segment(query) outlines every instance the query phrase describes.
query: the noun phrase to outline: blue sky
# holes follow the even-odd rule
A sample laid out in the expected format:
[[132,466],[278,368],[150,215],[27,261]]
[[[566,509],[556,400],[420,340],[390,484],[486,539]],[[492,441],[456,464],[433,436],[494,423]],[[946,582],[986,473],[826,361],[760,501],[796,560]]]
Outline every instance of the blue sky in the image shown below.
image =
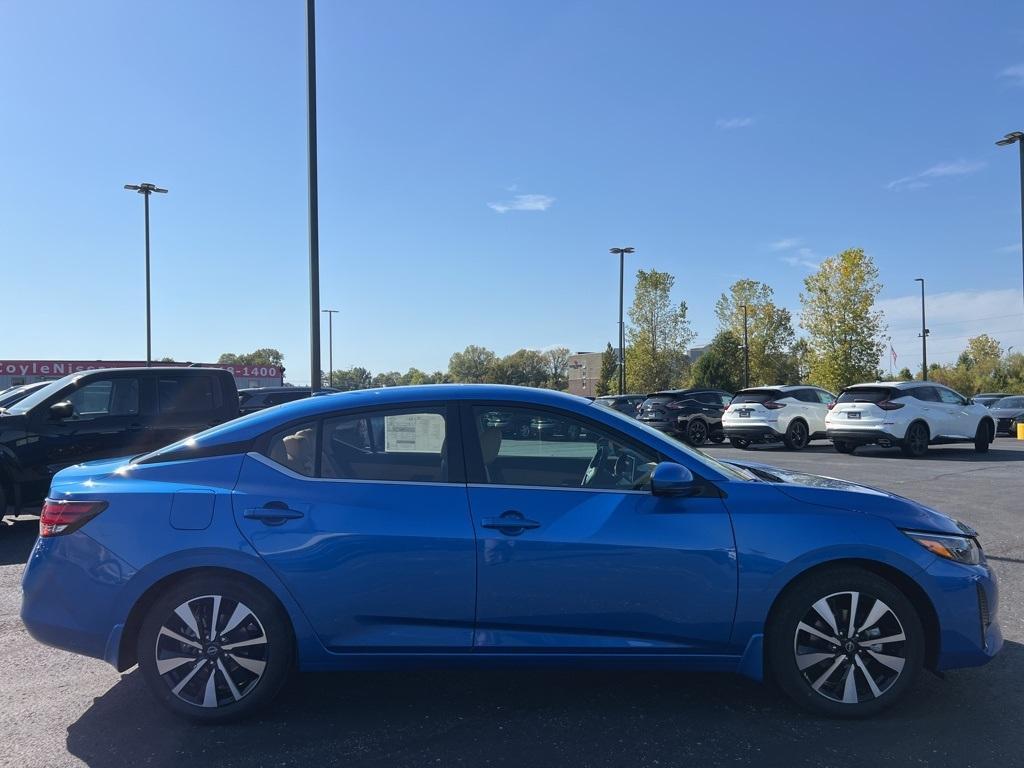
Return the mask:
[[[797,3],[561,2],[322,2],[318,5],[322,306],[335,308],[335,367],[363,364],[373,370],[445,368],[450,353],[474,342],[504,354],[524,346],[597,350],[616,336],[617,264],[608,247],[633,245],[630,266],[670,271],[702,342],[714,334],[713,300],[739,276],[765,280],[796,314],[801,280],[816,262],[847,247],[864,247],[882,271],[883,302],[900,365],[919,365],[917,276],[928,279],[931,359],[949,360],[980,330],[1024,350],[1017,157],[993,141],[1024,126],[1024,11],[1018,2]],[[121,185],[150,180],[171,190],[153,202],[154,355],[199,360],[270,345],[283,350],[291,381],[308,381],[304,16],[302,2],[3,2],[0,6],[0,294],[0,358],[139,359],[145,351],[141,199]]]

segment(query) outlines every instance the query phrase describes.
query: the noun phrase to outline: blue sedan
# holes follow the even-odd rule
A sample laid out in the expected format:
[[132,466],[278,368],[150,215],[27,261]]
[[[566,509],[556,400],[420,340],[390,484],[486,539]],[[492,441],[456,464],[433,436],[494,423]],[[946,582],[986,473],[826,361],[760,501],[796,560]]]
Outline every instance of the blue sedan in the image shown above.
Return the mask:
[[[23,582],[22,621],[38,641],[105,660],[121,671],[137,664],[154,695],[174,712],[206,722],[240,717],[271,701],[293,670],[337,670],[437,665],[540,665],[718,670],[774,679],[786,694],[814,711],[841,717],[876,713],[910,690],[919,672],[982,665],[1001,649],[996,583],[973,529],[911,500],[846,482],[757,465],[719,462],[611,409],[553,391],[485,385],[440,385],[360,391],[298,401],[243,417],[147,455],[71,467],[55,475]],[[537,434],[505,429],[503,423],[550,423],[565,427]]]

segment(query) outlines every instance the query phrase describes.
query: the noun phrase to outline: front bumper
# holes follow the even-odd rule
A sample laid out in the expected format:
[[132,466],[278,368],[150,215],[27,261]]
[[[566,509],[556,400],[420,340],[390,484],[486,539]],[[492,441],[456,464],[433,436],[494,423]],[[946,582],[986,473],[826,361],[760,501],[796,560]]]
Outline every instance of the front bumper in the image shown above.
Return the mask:
[[902,440],[893,434],[881,429],[840,429],[826,428],[826,437],[833,442],[837,441],[853,445],[879,444],[885,446],[895,446],[901,444]]
[[776,442],[782,440],[783,434],[774,425],[763,423],[757,423],[745,424],[723,423],[723,430],[727,438],[738,438],[748,440],[752,442]]
[[940,632],[936,665],[936,671],[984,665],[1002,649],[1003,639],[998,619],[999,593],[996,576],[987,564],[968,566],[940,559],[926,569],[933,604],[936,610]]

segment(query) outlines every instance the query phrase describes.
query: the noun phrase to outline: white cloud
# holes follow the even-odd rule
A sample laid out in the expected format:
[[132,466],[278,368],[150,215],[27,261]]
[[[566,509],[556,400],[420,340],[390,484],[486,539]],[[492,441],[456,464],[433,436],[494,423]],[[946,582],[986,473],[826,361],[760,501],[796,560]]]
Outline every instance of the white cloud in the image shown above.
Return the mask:
[[998,73],[998,77],[1009,79],[1016,85],[1024,86],[1024,64],[1018,64],[1006,68]]
[[753,125],[755,121],[753,117],[734,117],[732,118],[721,118],[717,119],[715,124],[719,129],[726,130],[730,130],[749,127]]
[[769,244],[769,248],[774,251],[790,250],[798,246],[802,243],[802,239],[798,237],[787,237],[771,243]]
[[940,178],[972,174],[984,168],[986,163],[978,161],[968,161],[961,159],[955,161],[938,163],[917,174],[896,179],[886,185],[888,189],[919,189],[929,186],[930,180]]
[[805,247],[797,248],[796,253],[781,257],[781,261],[793,267],[801,267],[810,270],[817,270],[820,266],[820,262],[816,260],[814,252],[809,248]]
[[[986,333],[998,340],[1003,346],[1014,345],[1019,349],[1024,348],[1024,331],[1020,322],[1024,317],[1020,291],[1015,289],[979,291],[960,291],[926,294],[926,324],[930,331],[928,342],[929,362],[953,362],[965,346],[969,337]],[[893,346],[898,354],[897,368],[908,367],[915,371],[920,367],[921,341],[919,337],[921,322],[921,299],[919,291],[903,296],[879,300],[876,306],[884,312]],[[883,367],[887,369],[889,363],[885,359]]]
[[497,212],[502,214],[510,211],[546,211],[555,202],[555,198],[548,195],[540,194],[522,194],[514,196],[511,200],[500,202],[493,202],[487,203],[488,207]]

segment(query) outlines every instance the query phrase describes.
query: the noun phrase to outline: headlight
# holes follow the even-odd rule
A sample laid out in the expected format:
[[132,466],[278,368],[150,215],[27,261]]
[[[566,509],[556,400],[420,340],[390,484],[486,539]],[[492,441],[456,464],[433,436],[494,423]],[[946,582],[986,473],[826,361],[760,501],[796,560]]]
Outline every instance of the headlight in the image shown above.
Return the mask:
[[981,555],[980,547],[973,538],[956,536],[904,531],[905,534],[933,553],[943,558],[966,564],[975,565],[980,563]]

